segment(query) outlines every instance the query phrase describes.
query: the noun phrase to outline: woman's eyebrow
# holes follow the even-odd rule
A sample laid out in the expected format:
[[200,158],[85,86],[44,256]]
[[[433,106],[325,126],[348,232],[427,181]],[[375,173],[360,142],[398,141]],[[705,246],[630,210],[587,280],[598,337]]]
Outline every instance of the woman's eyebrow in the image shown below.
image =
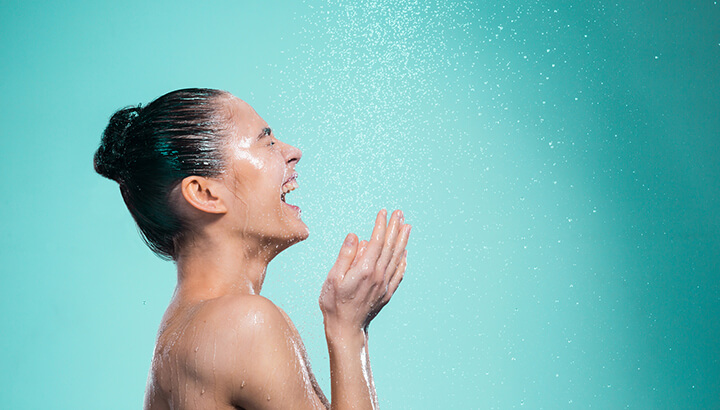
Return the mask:
[[259,135],[257,137],[256,141],[258,141],[267,136],[271,135],[272,131],[271,128],[267,127],[265,128],[263,128],[263,129]]

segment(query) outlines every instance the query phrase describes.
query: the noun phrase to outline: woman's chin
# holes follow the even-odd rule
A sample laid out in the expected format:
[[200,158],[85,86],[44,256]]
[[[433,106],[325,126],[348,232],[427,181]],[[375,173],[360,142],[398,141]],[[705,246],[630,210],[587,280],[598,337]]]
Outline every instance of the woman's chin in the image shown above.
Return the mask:
[[299,207],[288,204],[284,204],[292,210],[288,213],[285,214],[289,221],[288,231],[288,235],[294,239],[293,243],[299,242],[306,239],[309,235],[309,230],[307,226],[301,218],[301,211]]
[[300,221],[300,225],[301,225],[295,233],[294,231],[293,237],[295,240],[294,239],[293,243],[301,242],[309,237],[309,230],[308,228],[303,221]]
[[309,230],[303,221],[299,220],[293,223],[285,232],[281,237],[280,241],[283,243],[282,247],[285,248],[299,242],[303,241],[308,238],[309,234]]

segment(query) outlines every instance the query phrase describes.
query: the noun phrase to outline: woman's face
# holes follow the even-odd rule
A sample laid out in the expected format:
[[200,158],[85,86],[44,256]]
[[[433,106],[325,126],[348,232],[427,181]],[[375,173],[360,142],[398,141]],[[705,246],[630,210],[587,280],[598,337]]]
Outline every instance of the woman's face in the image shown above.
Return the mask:
[[[229,114],[229,138],[225,154],[228,160],[223,179],[233,197],[229,199],[232,226],[244,237],[253,237],[266,246],[273,246],[283,248],[307,238],[309,233],[307,227],[301,219],[301,209],[285,202],[285,193],[297,188],[295,167],[302,155],[299,149],[278,140],[266,122],[245,102],[235,97],[230,97],[223,102]],[[291,198],[292,194],[288,192],[287,197]]]

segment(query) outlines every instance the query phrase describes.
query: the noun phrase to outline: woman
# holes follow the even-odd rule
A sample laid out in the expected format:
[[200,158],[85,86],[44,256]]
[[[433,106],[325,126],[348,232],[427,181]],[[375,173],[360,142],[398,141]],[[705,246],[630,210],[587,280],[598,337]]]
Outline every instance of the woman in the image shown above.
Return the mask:
[[406,265],[406,246],[410,230],[400,210],[393,213],[388,224],[385,209],[378,213],[370,241],[360,241],[352,232],[346,238],[322,288],[319,302],[323,315],[330,360],[332,404],[324,396],[311,372],[298,331],[284,312],[260,294],[268,264],[278,253],[309,236],[299,208],[285,202],[285,196],[297,187],[295,168],[302,155],[299,149],[277,140],[269,126],[248,104],[226,92],[209,89],[183,89],[166,94],[144,107],[125,108],[112,116],[95,157],[95,169],[100,174],[118,182],[123,198],[147,243],[159,256],[176,261],[178,278],[176,290],[160,326],[145,398],[145,409],[372,409],[378,405],[368,359],[368,324],[388,302],[402,280]]

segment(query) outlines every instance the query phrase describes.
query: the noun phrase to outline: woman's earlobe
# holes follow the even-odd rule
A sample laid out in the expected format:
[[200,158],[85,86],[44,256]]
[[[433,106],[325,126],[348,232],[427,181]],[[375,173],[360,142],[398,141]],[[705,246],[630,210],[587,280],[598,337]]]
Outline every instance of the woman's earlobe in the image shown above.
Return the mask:
[[227,208],[220,194],[222,187],[219,182],[204,177],[196,176],[190,176],[185,178],[181,182],[181,192],[186,202],[194,208],[203,212],[215,214],[227,213]]

